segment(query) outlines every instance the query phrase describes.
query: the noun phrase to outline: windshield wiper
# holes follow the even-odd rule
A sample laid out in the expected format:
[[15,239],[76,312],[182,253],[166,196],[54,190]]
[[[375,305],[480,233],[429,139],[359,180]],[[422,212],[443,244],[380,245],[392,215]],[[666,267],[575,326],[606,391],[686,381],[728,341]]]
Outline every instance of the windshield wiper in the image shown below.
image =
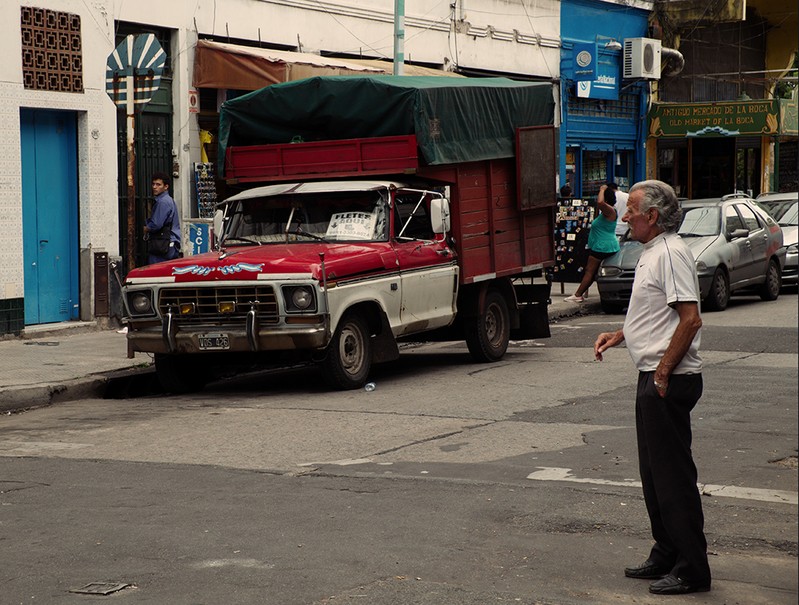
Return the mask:
[[329,243],[324,237],[308,232],[303,229],[299,226],[293,232],[295,235],[306,236],[316,240],[324,242]]
[[230,237],[225,237],[223,241],[223,245],[231,240],[254,244],[259,246],[263,244],[258,241],[249,238],[237,236],[228,236]]

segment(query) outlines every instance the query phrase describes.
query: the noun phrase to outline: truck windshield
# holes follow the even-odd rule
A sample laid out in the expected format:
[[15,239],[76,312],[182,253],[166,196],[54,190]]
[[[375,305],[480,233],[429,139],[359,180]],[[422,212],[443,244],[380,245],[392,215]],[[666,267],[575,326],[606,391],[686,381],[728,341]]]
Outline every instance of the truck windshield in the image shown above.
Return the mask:
[[224,238],[225,244],[233,246],[238,245],[278,243],[306,243],[318,240],[329,242],[352,241],[387,241],[387,201],[384,195],[377,191],[349,191],[306,194],[295,194],[238,200],[231,211]]

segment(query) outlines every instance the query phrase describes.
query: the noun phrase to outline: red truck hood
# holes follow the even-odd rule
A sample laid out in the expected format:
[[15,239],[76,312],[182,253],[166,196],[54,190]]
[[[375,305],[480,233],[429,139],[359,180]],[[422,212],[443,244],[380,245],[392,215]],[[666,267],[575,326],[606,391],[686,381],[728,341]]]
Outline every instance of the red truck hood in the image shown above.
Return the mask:
[[295,243],[291,244],[275,244],[229,248],[226,255],[220,259],[220,253],[212,252],[159,263],[134,269],[126,277],[126,281],[143,283],[155,278],[162,282],[167,278],[174,278],[174,282],[236,280],[257,280],[259,275],[311,275],[316,279],[321,279],[320,253],[324,253],[327,279],[337,279],[395,269],[396,263],[395,253],[388,243],[351,244]]

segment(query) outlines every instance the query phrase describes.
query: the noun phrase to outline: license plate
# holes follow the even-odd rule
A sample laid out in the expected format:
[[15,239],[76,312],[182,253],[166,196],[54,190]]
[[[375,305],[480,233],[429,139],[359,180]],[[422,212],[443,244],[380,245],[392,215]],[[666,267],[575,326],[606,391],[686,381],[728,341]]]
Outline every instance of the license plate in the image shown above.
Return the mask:
[[198,336],[199,350],[225,350],[230,348],[229,336],[226,334],[218,333],[216,334],[202,334]]

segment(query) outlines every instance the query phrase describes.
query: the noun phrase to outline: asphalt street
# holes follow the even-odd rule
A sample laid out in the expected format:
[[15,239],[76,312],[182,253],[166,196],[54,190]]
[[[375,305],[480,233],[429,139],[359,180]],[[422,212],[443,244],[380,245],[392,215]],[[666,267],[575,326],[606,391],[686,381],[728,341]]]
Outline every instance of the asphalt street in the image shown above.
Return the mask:
[[252,375],[215,383],[201,393],[180,397],[149,394],[127,399],[82,398],[3,417],[0,426],[0,603],[81,603],[101,598],[72,592],[95,582],[122,588],[107,598],[126,603],[325,605],[344,603],[441,605],[634,603],[793,604],[797,602],[797,306],[795,292],[772,303],[737,298],[726,312],[704,315],[705,393],[693,416],[695,458],[699,469],[714,585],[710,594],[660,598],[647,593],[647,582],[623,578],[622,567],[644,560],[651,543],[638,479],[632,413],[635,374],[625,348],[612,349],[601,364],[593,360],[591,345],[596,333],[619,326],[623,316],[583,315],[555,321],[551,340],[515,342],[506,358],[495,364],[473,364],[461,343],[439,343],[405,348],[400,360],[375,371],[375,391],[328,392],[309,369]]

